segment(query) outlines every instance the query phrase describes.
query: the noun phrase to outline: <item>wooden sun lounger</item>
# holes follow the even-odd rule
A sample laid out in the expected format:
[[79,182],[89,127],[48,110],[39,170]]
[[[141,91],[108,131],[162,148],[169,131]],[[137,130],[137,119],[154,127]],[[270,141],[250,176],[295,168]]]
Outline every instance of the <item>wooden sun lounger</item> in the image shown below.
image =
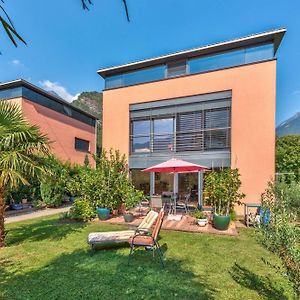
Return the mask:
[[142,221],[136,230],[125,230],[121,231],[103,232],[94,232],[89,234],[87,241],[93,251],[97,247],[105,248],[106,247],[112,247],[115,245],[128,243],[129,238],[138,232],[142,232],[145,233],[149,232],[149,231],[156,220],[158,216],[158,213],[154,211],[150,211]]

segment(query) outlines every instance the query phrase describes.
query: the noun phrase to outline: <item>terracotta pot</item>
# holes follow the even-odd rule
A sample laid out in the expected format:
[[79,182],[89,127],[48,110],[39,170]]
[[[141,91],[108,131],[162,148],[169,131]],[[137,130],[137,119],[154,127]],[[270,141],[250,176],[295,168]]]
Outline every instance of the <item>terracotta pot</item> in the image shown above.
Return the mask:
[[126,211],[125,204],[123,203],[119,206],[118,211],[121,215],[122,214]]
[[113,216],[117,216],[119,214],[119,210],[118,209],[114,209],[113,211],[112,209],[112,214]]

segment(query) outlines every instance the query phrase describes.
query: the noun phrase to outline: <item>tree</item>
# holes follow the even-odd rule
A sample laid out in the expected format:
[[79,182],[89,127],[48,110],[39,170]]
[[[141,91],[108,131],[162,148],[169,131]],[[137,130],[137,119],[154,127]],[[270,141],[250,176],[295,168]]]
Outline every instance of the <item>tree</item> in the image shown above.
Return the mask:
[[40,177],[44,175],[47,171],[47,167],[45,164],[45,158],[49,153],[49,141],[47,137],[41,134],[38,127],[34,125],[30,125],[23,116],[17,104],[13,104],[7,101],[0,101],[0,247],[4,247],[5,231],[4,226],[5,192],[10,189],[16,188],[21,184],[28,184],[29,178]]
[[300,135],[287,135],[289,136],[278,137],[276,140],[276,171],[279,173],[285,174],[285,176],[289,181],[294,180],[298,182],[300,181]]
[[90,167],[90,164],[89,159],[87,154],[86,153],[84,160],[84,167],[86,168]]
[[[14,45],[16,48],[17,46],[17,39],[26,45],[26,43],[24,39],[20,36],[15,27],[11,19],[6,11],[4,7],[4,0],[0,0],[0,22],[4,30],[11,41]],[[82,6],[84,10],[89,10],[89,7],[94,3],[90,0],[81,0]],[[124,7],[126,15],[127,21],[130,22],[128,8],[126,0],[122,0]]]

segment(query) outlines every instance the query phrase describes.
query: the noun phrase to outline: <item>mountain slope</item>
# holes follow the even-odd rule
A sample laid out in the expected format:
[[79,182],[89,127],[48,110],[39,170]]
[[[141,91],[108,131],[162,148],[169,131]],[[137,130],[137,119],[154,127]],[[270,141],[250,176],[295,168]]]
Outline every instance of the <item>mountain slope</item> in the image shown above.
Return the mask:
[[102,93],[98,92],[82,92],[78,97],[77,99],[72,102],[72,105],[81,109],[97,117],[98,118],[100,118],[102,114]]
[[99,152],[102,146],[102,94],[101,92],[97,92],[93,91],[95,92],[82,92],[78,97],[78,98],[71,103],[74,106],[81,109],[82,110],[93,115],[99,119],[99,120],[97,124],[97,152]]
[[296,134],[300,134],[300,112],[298,112],[292,117],[281,123],[276,129],[276,135],[279,136],[291,135]]

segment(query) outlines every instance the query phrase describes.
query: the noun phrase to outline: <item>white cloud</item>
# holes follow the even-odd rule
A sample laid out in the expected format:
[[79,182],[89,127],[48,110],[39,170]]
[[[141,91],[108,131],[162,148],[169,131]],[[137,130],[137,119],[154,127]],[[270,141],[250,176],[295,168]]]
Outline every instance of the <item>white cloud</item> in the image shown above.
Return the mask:
[[13,59],[11,62],[11,64],[15,66],[19,66],[23,65],[20,60],[16,59]]
[[71,102],[77,98],[79,94],[73,95],[68,92],[66,88],[57,82],[52,82],[49,80],[41,80],[43,81],[39,81],[39,83],[41,86],[43,88],[48,91],[50,91],[54,92],[59,96],[65,100],[69,102]]

